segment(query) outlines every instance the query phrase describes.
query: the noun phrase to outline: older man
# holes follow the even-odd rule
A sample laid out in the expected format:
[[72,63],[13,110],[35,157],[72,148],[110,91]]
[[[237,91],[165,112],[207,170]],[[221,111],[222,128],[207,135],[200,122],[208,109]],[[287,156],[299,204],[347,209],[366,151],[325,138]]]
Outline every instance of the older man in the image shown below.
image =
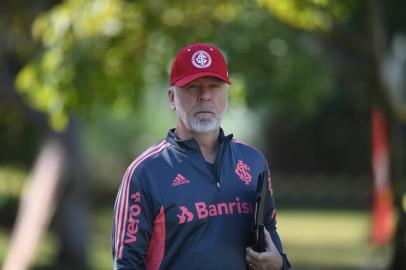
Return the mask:
[[266,251],[259,253],[250,248],[250,233],[255,201],[258,175],[267,170],[267,162],[262,153],[256,149],[233,139],[231,135],[225,136],[220,126],[222,118],[228,106],[228,95],[230,82],[226,63],[222,54],[215,46],[202,43],[194,43],[180,50],[172,64],[168,94],[171,109],[176,112],[176,128],[169,131],[166,138],[148,149],[131,163],[123,177],[114,208],[112,246],[115,269],[198,269],[211,270],[267,269],[272,270],[289,269],[289,264],[283,252],[281,243],[275,228],[275,209],[272,198],[272,186],[269,178],[267,195],[270,199],[267,208],[265,237]]

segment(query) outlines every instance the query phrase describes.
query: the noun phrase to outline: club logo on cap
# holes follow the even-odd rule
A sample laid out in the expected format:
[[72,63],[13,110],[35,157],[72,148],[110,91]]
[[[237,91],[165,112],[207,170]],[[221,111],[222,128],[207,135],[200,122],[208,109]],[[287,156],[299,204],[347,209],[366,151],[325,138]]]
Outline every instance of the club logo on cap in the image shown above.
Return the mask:
[[198,50],[200,51],[196,51],[192,56],[192,58],[191,60],[193,65],[197,68],[206,68],[210,66],[212,62],[212,60],[209,54],[206,52],[202,50]]

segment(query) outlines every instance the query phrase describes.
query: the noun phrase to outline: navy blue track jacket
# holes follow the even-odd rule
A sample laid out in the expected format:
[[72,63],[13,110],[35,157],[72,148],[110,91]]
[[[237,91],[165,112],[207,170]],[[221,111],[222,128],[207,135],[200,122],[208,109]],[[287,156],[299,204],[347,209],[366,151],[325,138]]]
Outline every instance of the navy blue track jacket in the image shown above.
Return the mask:
[[[250,243],[250,232],[253,215],[258,175],[268,168],[266,160],[261,152],[232,138],[232,134],[225,137],[222,129],[219,136],[220,145],[214,166],[210,166],[204,159],[196,140],[178,140],[171,129],[166,139],[151,147],[131,163],[124,176],[116,200],[113,219],[112,248],[115,269],[144,269],[151,270],[164,269],[241,270],[246,270],[245,249]],[[266,227],[270,231],[272,239],[284,260],[284,269],[289,269],[289,264],[283,252],[281,242],[276,231],[275,209],[272,197],[271,178],[268,182],[270,200],[266,216]]]

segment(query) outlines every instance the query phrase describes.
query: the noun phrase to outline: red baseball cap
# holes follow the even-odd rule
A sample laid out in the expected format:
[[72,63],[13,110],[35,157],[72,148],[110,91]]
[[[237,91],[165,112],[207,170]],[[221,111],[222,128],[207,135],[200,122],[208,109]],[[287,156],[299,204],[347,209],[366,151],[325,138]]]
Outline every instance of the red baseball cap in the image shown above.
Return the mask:
[[228,70],[227,65],[223,56],[219,49],[212,45],[203,43],[193,43],[181,49],[176,56],[171,66],[170,79],[170,85],[174,85],[178,87],[182,87],[199,78],[204,77],[215,77],[231,85],[231,82],[228,77]]

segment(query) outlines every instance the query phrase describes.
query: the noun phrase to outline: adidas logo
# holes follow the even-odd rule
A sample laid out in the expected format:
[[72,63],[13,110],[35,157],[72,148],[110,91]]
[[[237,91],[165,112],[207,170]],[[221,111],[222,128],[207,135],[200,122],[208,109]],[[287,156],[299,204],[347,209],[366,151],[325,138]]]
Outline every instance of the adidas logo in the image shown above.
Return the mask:
[[172,183],[172,186],[175,187],[183,184],[187,184],[191,182],[191,181],[180,174],[178,173]]

